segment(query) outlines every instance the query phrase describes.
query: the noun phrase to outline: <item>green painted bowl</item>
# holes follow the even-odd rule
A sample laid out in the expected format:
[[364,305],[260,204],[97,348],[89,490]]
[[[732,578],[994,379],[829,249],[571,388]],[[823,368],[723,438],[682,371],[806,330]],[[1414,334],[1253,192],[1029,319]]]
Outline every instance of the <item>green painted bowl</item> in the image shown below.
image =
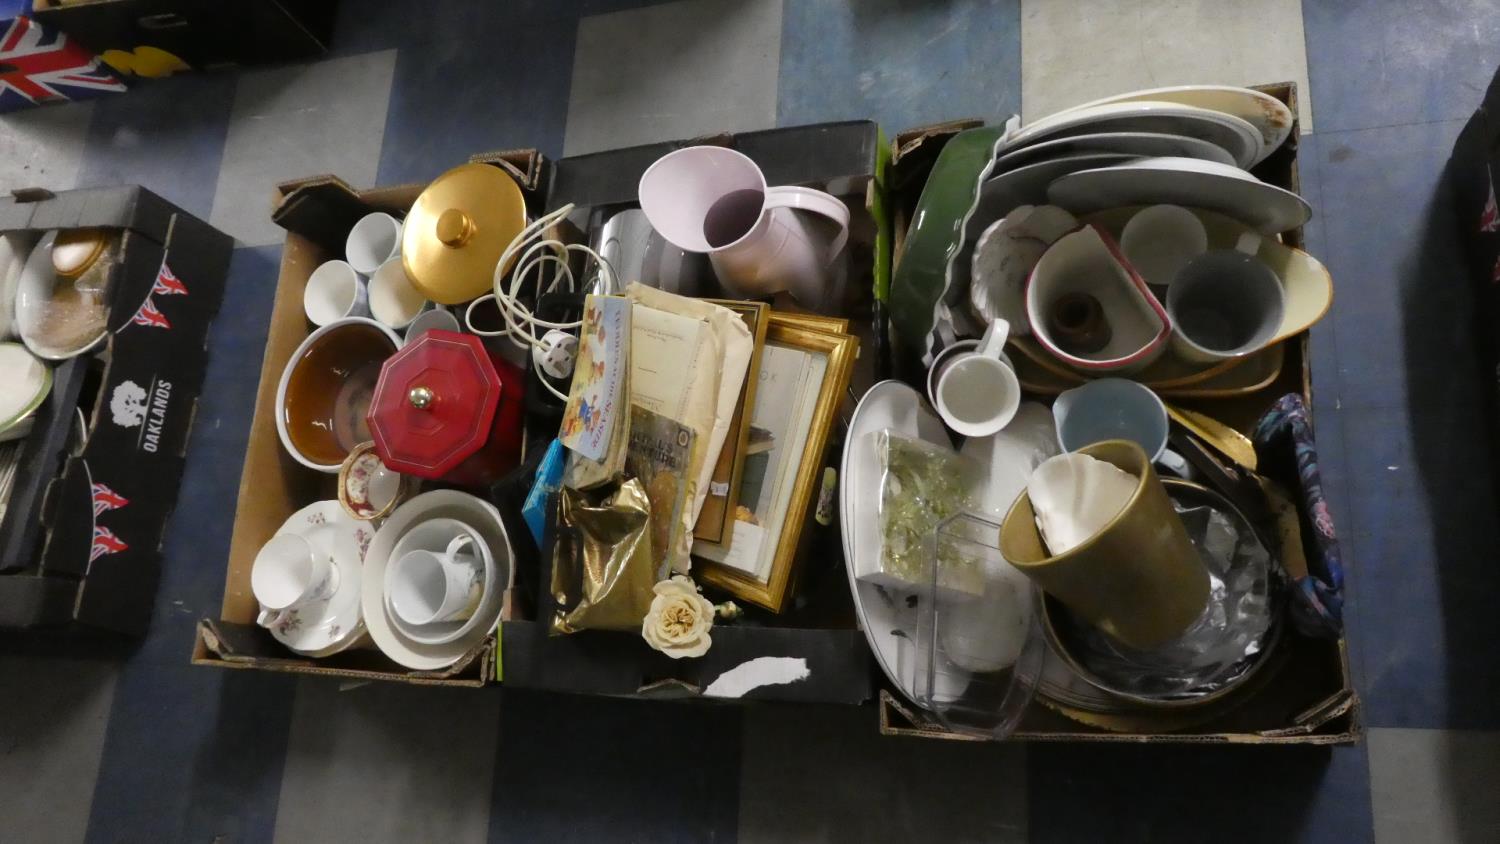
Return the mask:
[[921,194],[905,242],[904,250],[893,271],[889,307],[899,354],[911,358],[927,354],[927,336],[934,324],[934,309],[948,291],[952,263],[962,250],[966,224],[977,206],[982,182],[989,176],[1006,129],[999,125],[969,129],[953,137],[939,154]]

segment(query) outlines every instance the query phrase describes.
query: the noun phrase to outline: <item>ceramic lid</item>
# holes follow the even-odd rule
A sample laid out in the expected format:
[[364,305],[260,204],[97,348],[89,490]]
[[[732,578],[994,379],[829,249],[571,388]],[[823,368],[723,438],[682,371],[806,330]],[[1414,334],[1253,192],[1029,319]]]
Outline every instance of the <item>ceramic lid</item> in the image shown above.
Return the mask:
[[377,452],[387,468],[434,479],[446,474],[481,447],[489,437],[502,389],[501,379],[478,337],[434,329],[401,349],[383,364],[367,418]]
[[108,242],[108,233],[100,229],[72,229],[59,231],[52,250],[52,260],[55,271],[60,275],[69,278],[76,278],[88,270],[102,254]]
[[495,268],[502,254],[527,222],[522,192],[513,178],[497,166],[470,162],[441,174],[421,193],[406,216],[401,253],[403,265],[414,286],[426,297],[441,304],[456,304],[477,298],[493,288]]
[[33,413],[49,393],[52,385],[52,370],[21,345],[14,343],[0,343],[0,433],[10,429]]

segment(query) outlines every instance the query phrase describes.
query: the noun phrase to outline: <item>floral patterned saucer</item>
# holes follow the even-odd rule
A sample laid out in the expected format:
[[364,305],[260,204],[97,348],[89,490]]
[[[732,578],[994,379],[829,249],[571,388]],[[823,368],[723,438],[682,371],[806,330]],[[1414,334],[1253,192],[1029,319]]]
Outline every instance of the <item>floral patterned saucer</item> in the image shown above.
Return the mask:
[[283,524],[277,534],[290,533],[302,536],[318,551],[331,556],[339,577],[338,587],[331,595],[288,611],[270,630],[275,638],[290,649],[305,656],[324,657],[343,651],[363,638],[366,632],[361,612],[362,572],[363,559],[375,532],[369,523],[355,520],[348,515],[337,500],[324,500],[299,510]]

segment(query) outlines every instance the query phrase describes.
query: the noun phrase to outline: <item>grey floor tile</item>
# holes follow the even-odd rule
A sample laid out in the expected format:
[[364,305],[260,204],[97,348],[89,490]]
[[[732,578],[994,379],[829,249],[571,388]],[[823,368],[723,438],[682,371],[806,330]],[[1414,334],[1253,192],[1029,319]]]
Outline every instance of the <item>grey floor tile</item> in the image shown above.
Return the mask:
[[358,188],[375,184],[397,51],[387,50],[314,63],[245,73],[240,77],[229,125],[210,221],[248,246],[278,242],[284,233],[269,220],[274,185],[301,176],[335,174]]
[[1500,59],[1500,0],[1310,0],[1305,5],[1305,25],[1311,78],[1320,103],[1319,124],[1323,130],[1344,130],[1467,117],[1479,103]]
[[1031,841],[1037,844],[1095,844],[1168,844],[1172,842],[1315,842],[1319,844],[1359,844],[1373,839],[1368,768],[1364,747],[1255,747],[1216,745],[1106,745],[1041,743],[1028,747]]
[[0,656],[0,783],[0,839],[30,842],[82,842],[88,822],[118,670],[113,663],[77,660]]
[[564,151],[570,155],[715,132],[768,128],[775,124],[782,16],[782,0],[688,0],[583,18],[578,27]]
[[1026,749],[1020,744],[986,746],[935,740],[884,737],[879,734],[873,707],[748,707],[745,717],[741,779],[740,842],[875,842],[888,841],[999,842],[1028,840]]
[[973,116],[995,122],[1020,109],[1020,0],[953,0],[941,3],[913,3],[902,0],[868,0],[852,3],[841,0],[787,0],[782,31],[778,118],[780,126],[849,119],[875,119],[889,135],[922,124]]
[[498,690],[424,688],[393,683],[372,683],[345,690],[328,678],[304,678],[298,685],[275,832],[277,842],[349,842],[357,844],[422,841],[463,842],[486,840],[499,713]]
[[1500,733],[1413,729],[1372,729],[1367,735],[1376,840],[1384,844],[1404,844],[1408,842],[1470,842],[1487,844],[1500,840],[1500,801],[1495,797],[1500,779]]
[[1234,4],[1215,0],[1179,0],[1167,4],[1152,0],[1105,0],[1083,4],[1063,0],[1022,0],[1022,61],[1023,115],[1028,122],[1061,109],[1112,94],[1136,89],[1189,84],[1222,84],[1245,85],[1289,81],[1298,82],[1303,132],[1313,129],[1313,106],[1308,86],[1301,0],[1243,0]]
[[85,101],[32,109],[0,115],[0,192],[25,187],[42,187],[54,190],[72,188],[77,181],[95,102]]

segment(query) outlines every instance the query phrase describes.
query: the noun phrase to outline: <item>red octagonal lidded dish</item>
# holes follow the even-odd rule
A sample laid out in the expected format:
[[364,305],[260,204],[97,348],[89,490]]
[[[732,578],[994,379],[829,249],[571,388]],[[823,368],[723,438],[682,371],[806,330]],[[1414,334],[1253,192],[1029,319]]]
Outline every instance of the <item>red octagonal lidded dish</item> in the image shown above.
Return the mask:
[[377,452],[384,464],[397,472],[467,486],[491,484],[519,462],[524,374],[517,368],[487,351],[478,337],[436,329],[425,333],[385,361],[366,417]]

